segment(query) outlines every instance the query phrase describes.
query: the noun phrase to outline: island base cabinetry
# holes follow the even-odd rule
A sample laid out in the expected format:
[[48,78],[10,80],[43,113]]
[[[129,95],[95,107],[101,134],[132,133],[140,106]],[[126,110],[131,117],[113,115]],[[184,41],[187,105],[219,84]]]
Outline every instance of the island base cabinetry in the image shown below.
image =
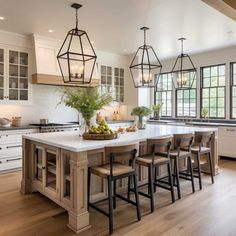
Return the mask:
[[36,191],[41,193],[68,211],[69,218],[68,227],[77,233],[84,231],[90,227],[89,220],[89,214],[87,208],[87,171],[88,167],[87,152],[75,153],[58,148],[38,143],[24,139],[23,141],[24,151],[23,156],[24,160],[23,171],[23,176],[21,186],[21,192],[24,194],[29,194]]

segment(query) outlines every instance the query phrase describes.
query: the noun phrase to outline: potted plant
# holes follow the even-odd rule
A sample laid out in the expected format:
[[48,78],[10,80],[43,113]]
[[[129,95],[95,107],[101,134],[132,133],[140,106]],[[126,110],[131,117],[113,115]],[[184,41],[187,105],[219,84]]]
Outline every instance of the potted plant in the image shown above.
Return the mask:
[[152,110],[154,114],[154,119],[159,120],[160,118],[160,112],[163,105],[163,101],[162,103],[159,103],[152,106]]
[[206,108],[202,108],[202,116],[205,120],[207,118],[208,114],[208,109]]
[[74,108],[80,113],[81,113],[83,118],[84,118],[87,128],[89,128],[91,119],[95,116],[97,111],[110,104],[112,100],[111,96],[107,94],[100,95],[97,87],[88,87],[84,88],[80,87],[79,88],[67,89],[64,92],[62,99],[64,102],[66,106]]
[[140,107],[136,107],[132,110],[131,115],[133,116],[137,116],[138,118],[138,129],[143,129],[147,128],[144,126],[146,126],[144,122],[144,117],[145,117],[151,114],[151,109],[147,108],[149,107],[142,106],[138,106]]

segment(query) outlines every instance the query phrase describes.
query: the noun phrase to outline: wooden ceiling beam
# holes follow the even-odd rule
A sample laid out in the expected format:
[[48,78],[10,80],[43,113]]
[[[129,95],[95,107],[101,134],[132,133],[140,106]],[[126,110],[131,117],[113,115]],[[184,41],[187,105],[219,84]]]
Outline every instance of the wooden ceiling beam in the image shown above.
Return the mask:
[[210,6],[214,8],[225,15],[232,19],[236,21],[236,1],[234,0],[201,0]]

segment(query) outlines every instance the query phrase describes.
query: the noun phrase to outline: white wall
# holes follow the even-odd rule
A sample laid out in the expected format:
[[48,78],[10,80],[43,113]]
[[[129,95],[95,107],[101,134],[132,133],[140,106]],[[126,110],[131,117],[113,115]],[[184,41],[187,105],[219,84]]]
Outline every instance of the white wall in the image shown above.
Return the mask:
[[[61,97],[61,87],[56,86],[40,85],[32,85],[32,104],[28,105],[22,105],[16,104],[14,105],[0,104],[0,117],[5,117],[10,118],[13,116],[21,116],[23,124],[38,123],[40,118],[48,118],[50,122],[65,122],[76,121],[78,120],[78,116],[77,112],[73,109],[66,107],[62,104],[58,105],[60,101]],[[130,113],[130,103],[132,107],[136,103],[137,91],[131,86],[132,80],[130,81],[128,68],[129,62],[126,56],[118,55],[106,52],[100,51],[95,49],[98,57],[98,61],[99,65],[103,64],[108,66],[125,68],[125,89],[125,102],[120,108],[121,118],[126,119]],[[8,45],[10,47],[23,47],[30,51],[32,55],[31,59],[32,69],[32,73],[36,73],[36,67],[34,47],[32,38],[29,36],[24,36],[6,32],[0,30],[0,44],[4,45]],[[51,47],[56,41],[55,45],[58,45],[58,40],[51,39]],[[42,42],[42,38],[40,38],[40,42]],[[132,90],[127,89],[131,87],[131,89]]]

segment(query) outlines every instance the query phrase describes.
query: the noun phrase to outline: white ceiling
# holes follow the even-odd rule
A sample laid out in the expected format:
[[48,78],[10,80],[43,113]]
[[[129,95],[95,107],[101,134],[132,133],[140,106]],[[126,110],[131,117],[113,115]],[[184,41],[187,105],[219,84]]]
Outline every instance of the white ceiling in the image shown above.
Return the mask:
[[[211,49],[220,48],[236,44],[236,22],[225,16],[207,5],[200,0],[74,0],[83,5],[79,12],[79,22],[80,28],[86,30],[92,41],[94,41],[94,47],[98,49],[110,52],[124,54],[134,53],[138,46],[142,45],[143,36],[139,28],[143,26],[151,27],[148,33],[148,41],[154,48],[161,59],[176,56],[179,52],[179,45],[177,39],[183,36],[188,39],[185,44],[186,52],[193,53],[199,52]],[[4,30],[24,34],[30,34],[34,33],[50,37],[59,38],[63,40],[68,30],[74,27],[74,11],[70,6],[73,0],[0,0],[0,16],[4,16],[5,20],[0,22],[0,30]],[[53,29],[54,33],[49,33],[47,29]],[[123,49],[127,49],[126,53]]]

